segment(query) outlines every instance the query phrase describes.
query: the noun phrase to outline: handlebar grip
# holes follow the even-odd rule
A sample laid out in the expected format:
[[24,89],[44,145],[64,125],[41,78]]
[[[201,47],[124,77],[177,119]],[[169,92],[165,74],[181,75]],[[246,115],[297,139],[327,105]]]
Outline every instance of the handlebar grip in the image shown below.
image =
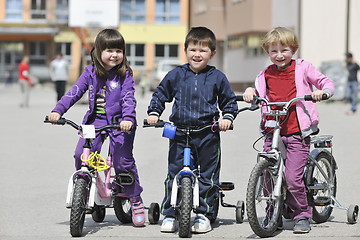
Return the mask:
[[143,128],[148,127],[153,127],[157,128],[164,127],[164,126],[166,122],[162,121],[164,120],[160,120],[154,125],[152,125],[148,124],[147,119],[144,119],[143,122]]
[[52,123],[60,125],[65,125],[66,121],[66,120],[65,118],[61,118],[57,121],[50,121],[48,118],[48,116],[46,116],[44,122],[45,123]]
[[[311,95],[305,95],[304,98],[305,101],[313,101],[313,99]],[[322,99],[320,100],[327,100],[328,98],[327,94],[324,93],[322,96]]]
[[244,100],[242,95],[237,95],[236,97],[236,101],[244,101]]

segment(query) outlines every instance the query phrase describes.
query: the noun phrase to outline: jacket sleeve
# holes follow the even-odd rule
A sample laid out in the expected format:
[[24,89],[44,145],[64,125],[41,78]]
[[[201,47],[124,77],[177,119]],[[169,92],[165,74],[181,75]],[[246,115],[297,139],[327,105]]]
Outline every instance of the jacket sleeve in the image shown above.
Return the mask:
[[333,81],[323,74],[318,71],[313,65],[309,63],[307,70],[307,80],[318,89],[322,90],[329,93],[331,97],[334,93],[334,85]]
[[89,81],[91,77],[91,71],[88,66],[83,73],[81,75],[77,81],[72,87],[57,103],[55,107],[52,111],[52,112],[56,112],[60,114],[61,116],[69,110],[83,95],[87,90],[89,85]]
[[152,96],[152,98],[148,107],[148,112],[147,110],[148,115],[156,115],[160,117],[163,112],[165,109],[165,103],[167,102],[171,102],[173,99],[173,91],[170,89],[173,89],[171,82],[171,77],[174,75],[169,72],[160,83],[159,85],[156,89]]
[[223,117],[232,121],[236,118],[238,109],[238,105],[237,105],[235,93],[234,93],[226,76],[224,76],[221,80],[220,88],[218,97],[219,107],[222,112]]
[[120,96],[122,108],[122,119],[124,120],[131,121],[134,125],[136,121],[136,109],[135,111],[136,105],[136,100],[134,95],[135,91],[134,84],[135,84],[132,76],[127,72],[127,73],[123,82],[121,91]]

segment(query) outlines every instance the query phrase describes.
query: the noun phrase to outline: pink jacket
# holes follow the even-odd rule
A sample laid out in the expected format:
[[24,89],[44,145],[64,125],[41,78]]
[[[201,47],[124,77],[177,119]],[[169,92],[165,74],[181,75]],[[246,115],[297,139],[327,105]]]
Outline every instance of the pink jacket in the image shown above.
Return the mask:
[[[332,81],[327,77],[321,73],[310,63],[302,59],[296,60],[295,75],[295,80],[297,95],[298,96],[310,95],[313,91],[313,86],[328,93],[332,96],[334,92],[334,85]],[[309,136],[310,134],[318,131],[318,126],[319,120],[318,111],[314,102],[310,101],[296,101],[296,110],[299,123],[301,131],[303,137]],[[265,76],[265,72],[268,67],[267,66],[257,77],[255,83],[255,90],[258,96],[263,97],[269,100],[269,94],[266,85]],[[264,114],[263,117],[261,126],[263,130],[265,119]]]

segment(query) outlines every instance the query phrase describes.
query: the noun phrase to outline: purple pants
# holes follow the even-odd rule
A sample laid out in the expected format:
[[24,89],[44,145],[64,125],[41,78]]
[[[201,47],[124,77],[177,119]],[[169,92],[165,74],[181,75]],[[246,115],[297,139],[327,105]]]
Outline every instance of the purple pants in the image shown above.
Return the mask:
[[[137,169],[134,158],[132,153],[133,149],[133,145],[135,134],[135,129],[130,133],[119,132],[114,134],[112,130],[108,130],[110,151],[112,154],[112,163],[116,174],[123,173],[132,173],[135,178],[134,184],[128,186],[124,186],[123,191],[128,197],[132,197],[139,196],[143,189],[140,185],[139,180]],[[76,147],[74,156],[75,160],[75,166],[77,170],[81,168],[82,162],[80,158],[83,151],[83,146],[86,139],[80,138]],[[105,134],[96,133],[96,137],[93,142],[91,150],[93,152],[97,151],[99,154],[101,151],[101,147],[105,140]],[[97,117],[93,123],[90,123],[97,128],[108,124],[104,116],[102,117]]]
[[[304,181],[303,177],[304,171],[305,166],[307,162],[307,158],[310,150],[310,137],[303,138],[299,135],[292,135],[290,136],[283,136],[281,137],[287,149],[287,157],[285,161],[285,177],[288,190],[286,194],[286,203],[291,210],[290,216],[293,220],[301,218],[312,218],[312,208],[308,204]],[[264,144],[264,151],[267,152],[271,150],[271,144],[272,136],[271,134],[266,137]]]

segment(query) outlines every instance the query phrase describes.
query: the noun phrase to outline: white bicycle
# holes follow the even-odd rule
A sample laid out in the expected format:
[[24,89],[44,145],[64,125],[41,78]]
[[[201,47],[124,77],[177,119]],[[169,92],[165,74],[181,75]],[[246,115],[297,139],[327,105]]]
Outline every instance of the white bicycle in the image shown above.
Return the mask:
[[[284,203],[286,196],[286,184],[284,176],[284,164],[286,160],[286,148],[281,139],[280,132],[282,122],[286,120],[290,106],[297,101],[313,101],[311,94],[303,97],[297,97],[292,99],[288,102],[269,102],[266,98],[255,97],[251,106],[239,110],[239,112],[246,110],[254,111],[262,106],[266,107],[265,115],[275,117],[272,122],[273,134],[271,150],[268,152],[259,152],[257,156],[257,162],[250,175],[247,188],[246,205],[248,219],[251,227],[255,234],[261,237],[270,237],[278,228],[282,215],[289,220],[289,210]],[[335,198],[337,186],[336,173],[337,165],[332,152],[332,135],[323,135],[321,136],[311,136],[311,141],[312,149],[308,156],[308,161],[304,171],[304,180],[307,193],[308,203],[313,209],[313,220],[318,223],[325,222],[331,215],[333,208],[337,208],[347,210],[347,219],[350,224],[356,223],[359,209],[358,205],[351,205],[347,208],[342,206]],[[237,96],[237,101],[243,101],[242,96]],[[322,99],[327,99],[325,94]],[[277,109],[271,109],[274,105]],[[285,116],[285,120],[281,120],[283,116]]]

